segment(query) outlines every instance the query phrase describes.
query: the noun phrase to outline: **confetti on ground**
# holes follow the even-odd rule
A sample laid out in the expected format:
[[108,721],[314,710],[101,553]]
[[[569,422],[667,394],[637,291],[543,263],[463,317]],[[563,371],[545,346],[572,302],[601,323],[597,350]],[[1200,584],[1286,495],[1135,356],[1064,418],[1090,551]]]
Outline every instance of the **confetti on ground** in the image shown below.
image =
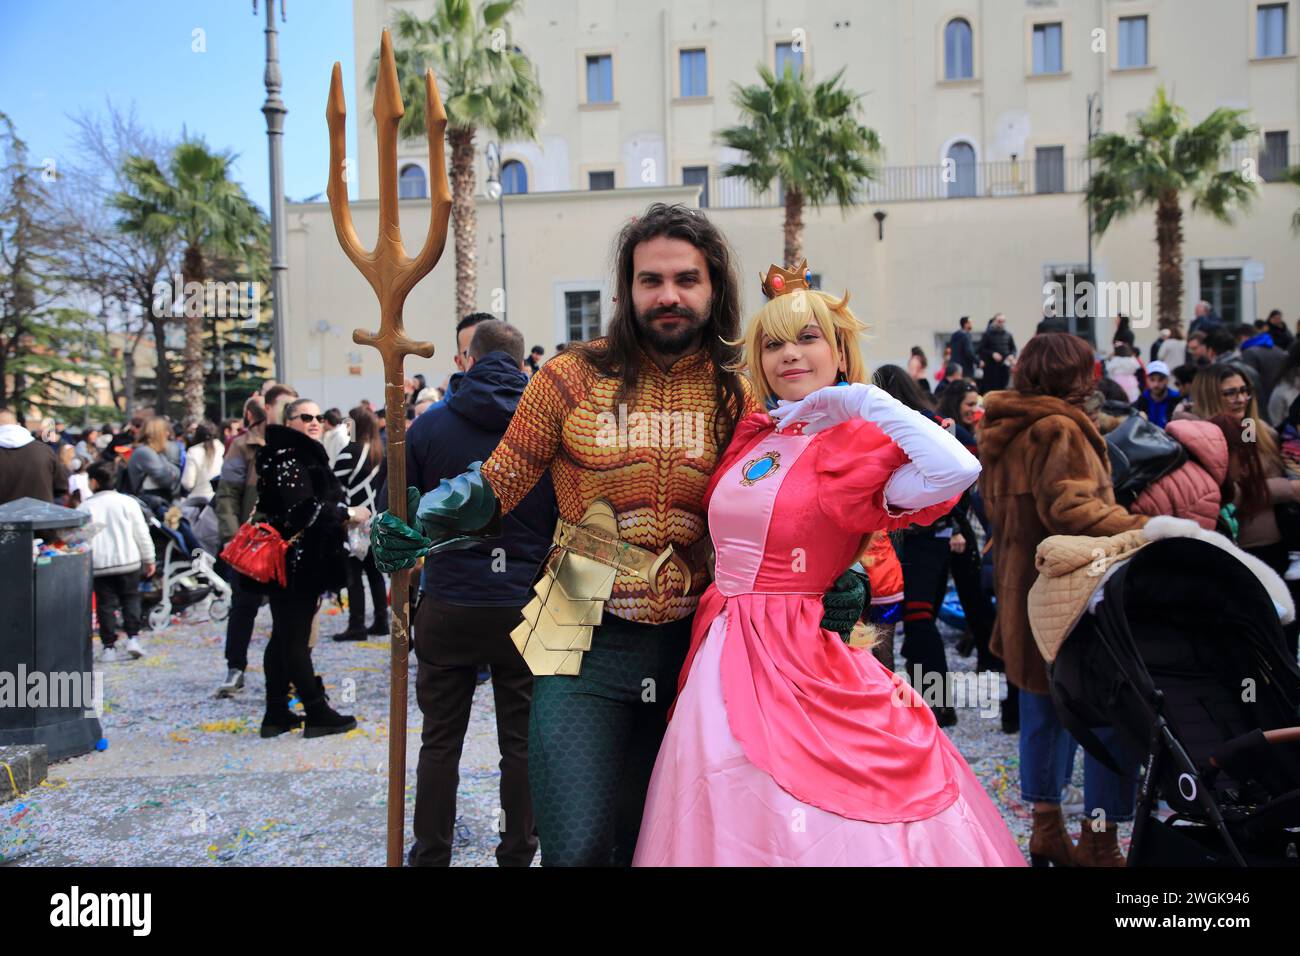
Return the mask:
[[[346,615],[322,615],[314,659],[338,710],[355,714],[360,725],[350,733],[307,740],[298,731],[263,741],[259,735],[264,689],[261,660],[270,625],[268,609],[260,611],[243,693],[234,699],[216,699],[215,690],[225,673],[224,626],[203,620],[201,610],[172,622],[163,632],[143,634],[149,658],[106,665],[103,728],[112,748],[55,764],[48,783],[0,807],[0,865],[185,865],[200,866],[383,865],[385,855],[388,668],[375,666],[376,652],[390,650],[387,641],[335,642],[331,637],[346,628]],[[460,770],[453,864],[495,866],[499,763],[491,684],[477,687]],[[948,733],[994,801],[1023,849],[1027,849],[1032,812],[1019,798],[1018,737],[1002,733],[999,718],[968,706]],[[407,732],[406,831],[409,842],[422,718],[415,703],[413,658]],[[942,624],[952,671],[969,671],[973,659],[956,656],[956,633]],[[1077,759],[1074,784],[1082,787],[1082,759]],[[1121,825],[1121,845],[1127,847],[1130,827]]]

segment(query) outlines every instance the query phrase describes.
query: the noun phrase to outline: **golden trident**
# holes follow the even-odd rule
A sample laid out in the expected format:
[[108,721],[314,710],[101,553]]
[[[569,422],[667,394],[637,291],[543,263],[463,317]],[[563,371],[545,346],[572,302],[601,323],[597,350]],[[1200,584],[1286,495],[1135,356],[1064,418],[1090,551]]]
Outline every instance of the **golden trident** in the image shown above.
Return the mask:
[[[377,124],[379,167],[379,229],[375,250],[367,253],[358,239],[350,214],[345,171],[346,111],[340,62],[334,63],[326,112],[330,138],[330,164],[327,193],[337,236],[345,253],[369,282],[380,302],[381,324],[378,334],[359,329],[353,331],[353,342],[377,348],[383,358],[387,420],[387,456],[389,509],[398,519],[407,520],[405,437],[404,359],[408,354],[429,358],[434,354],[433,344],[409,340],[404,329],[402,311],[406,295],[438,263],[445,245],[452,202],[443,155],[447,118],[432,71],[425,73],[427,131],[433,192],[431,219],[424,247],[414,259],[406,255],[399,228],[396,149],[398,124],[404,113],[389,30],[383,30],[373,112]],[[395,572],[391,579],[391,656],[387,817],[387,866],[401,866],[404,828],[407,686],[409,651],[408,618],[409,569]]]

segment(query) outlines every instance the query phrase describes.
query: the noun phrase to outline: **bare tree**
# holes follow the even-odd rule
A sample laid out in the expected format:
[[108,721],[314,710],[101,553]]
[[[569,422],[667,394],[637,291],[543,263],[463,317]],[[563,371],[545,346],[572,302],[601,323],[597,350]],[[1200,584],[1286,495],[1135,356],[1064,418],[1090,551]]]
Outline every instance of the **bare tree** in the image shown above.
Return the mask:
[[[166,349],[167,329],[173,318],[169,303],[156,302],[155,289],[160,280],[168,280],[180,252],[176,242],[162,243],[144,236],[125,234],[117,228],[117,214],[107,199],[128,187],[123,171],[128,156],[142,156],[164,162],[174,145],[146,128],[138,119],[133,105],[123,110],[106,98],[103,112],[84,111],[68,117],[76,129],[74,158],[59,170],[58,204],[64,219],[75,228],[76,242],[70,253],[78,283],[99,302],[99,307],[88,310],[98,315],[105,343],[115,334],[123,337],[122,395],[126,417],[134,413],[137,397],[137,379],[133,356],[144,334],[152,333],[156,358],[156,407],[162,412],[173,389],[173,372]],[[110,389],[117,392],[110,373]]]

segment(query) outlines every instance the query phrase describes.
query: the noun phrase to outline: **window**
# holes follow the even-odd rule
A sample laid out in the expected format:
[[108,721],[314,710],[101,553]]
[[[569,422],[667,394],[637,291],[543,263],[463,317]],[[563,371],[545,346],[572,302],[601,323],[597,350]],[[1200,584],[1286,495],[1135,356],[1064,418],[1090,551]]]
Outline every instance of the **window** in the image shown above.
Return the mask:
[[1148,65],[1148,16],[1134,16],[1119,18],[1119,44],[1118,67],[1122,69],[1144,67]]
[[946,166],[945,175],[951,170],[956,178],[948,178],[948,198],[972,197],[976,195],[976,175],[975,152],[971,144],[964,142],[957,142],[950,147],[946,158],[950,161]]
[[587,103],[608,103],[613,102],[612,76],[612,55],[596,55],[586,57],[587,75]]
[[783,75],[788,67],[797,76],[801,75],[803,67],[803,49],[796,49],[793,42],[782,42],[776,44],[775,65],[775,71],[778,78]]
[[524,194],[528,192],[528,182],[527,171],[524,165],[517,160],[509,160],[503,166],[501,172],[501,178],[503,194]]
[[425,175],[421,167],[415,164],[409,164],[401,169],[399,176],[399,199],[422,199],[427,198],[427,183]]
[[601,320],[600,313],[600,292],[592,291],[564,292],[566,324],[569,342],[583,342],[599,337]]
[[1237,323],[1241,310],[1241,301],[1242,269],[1214,269],[1200,268],[1200,298],[1211,303],[1212,308],[1222,321],[1230,326]]
[[1064,177],[1064,146],[1053,147],[1039,147],[1036,151],[1036,192],[1041,194],[1065,192]]
[[1272,182],[1281,181],[1285,175],[1288,168],[1289,144],[1289,135],[1287,131],[1265,132],[1264,139],[1264,148],[1260,157],[1260,176],[1266,182]]
[[973,39],[971,25],[964,19],[959,18],[950,21],[945,28],[945,80],[969,79],[973,77]]
[[615,175],[613,171],[593,171],[588,173],[589,181],[589,190],[595,191],[600,190],[613,190],[615,187]]
[[683,167],[683,185],[698,185],[702,186],[699,202],[700,208],[709,208],[709,179],[707,166]]
[[681,50],[679,55],[680,75],[680,97],[702,97],[708,95],[707,76],[707,64],[706,51],[702,49]]
[[1257,9],[1257,47],[1256,56],[1260,58],[1285,56],[1287,52],[1287,29],[1288,3],[1260,5]]
[[1062,73],[1063,69],[1062,52],[1062,25],[1057,23],[1035,25],[1033,31],[1033,62],[1032,71],[1034,75]]

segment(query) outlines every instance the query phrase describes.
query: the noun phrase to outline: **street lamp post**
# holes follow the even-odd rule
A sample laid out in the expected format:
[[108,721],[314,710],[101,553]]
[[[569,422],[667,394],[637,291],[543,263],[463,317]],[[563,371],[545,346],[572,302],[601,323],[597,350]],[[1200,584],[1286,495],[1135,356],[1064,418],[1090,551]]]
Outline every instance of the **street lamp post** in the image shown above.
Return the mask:
[[[285,378],[284,311],[284,292],[287,264],[284,258],[286,241],[284,216],[283,137],[283,125],[287,109],[280,95],[281,77],[278,60],[278,36],[274,21],[274,0],[266,0],[266,64],[264,78],[267,96],[262,108],[266,120],[269,151],[270,180],[271,258],[274,365],[276,382],[283,382]],[[280,0],[281,21],[285,21],[284,0]],[[253,12],[257,15],[257,0],[253,0]]]
[[[1092,175],[1092,156],[1091,147],[1096,136],[1099,131],[1102,114],[1100,93],[1089,93],[1087,100],[1087,141],[1088,145],[1087,168],[1090,187]],[[1089,281],[1093,281],[1093,210],[1091,198],[1086,204],[1087,213],[1088,257],[1088,275]]]
[[485,189],[489,198],[498,201],[499,213],[502,272],[502,321],[508,321],[508,308],[505,231],[504,220],[504,190],[501,174],[502,168],[499,145],[495,142],[489,142],[486,147],[486,159],[488,166],[488,177],[485,184]]

